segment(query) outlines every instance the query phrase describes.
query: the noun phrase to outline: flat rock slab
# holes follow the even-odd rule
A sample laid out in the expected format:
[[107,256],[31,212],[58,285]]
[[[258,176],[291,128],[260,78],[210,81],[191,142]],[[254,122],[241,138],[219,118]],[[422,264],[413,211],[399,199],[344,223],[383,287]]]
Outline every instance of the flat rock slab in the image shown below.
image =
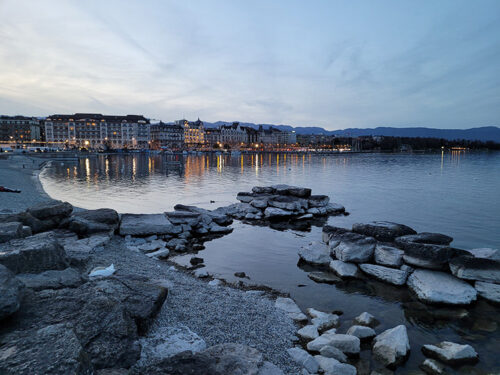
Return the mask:
[[500,283],[500,260],[489,258],[466,256],[460,256],[452,259],[449,264],[451,270],[454,275],[462,279],[471,280],[475,280],[493,283]]
[[302,246],[298,252],[300,259],[308,263],[319,265],[328,265],[332,259],[330,255],[330,249],[326,244],[321,242],[314,241],[309,244]]
[[20,274],[17,276],[27,287],[35,290],[50,289],[59,289],[69,287],[76,287],[82,284],[86,281],[79,271],[73,268],[67,268],[64,270],[51,270],[36,274]]
[[408,242],[429,244],[442,245],[449,245],[453,240],[453,238],[444,234],[436,233],[423,232],[421,233],[411,235],[407,235],[396,238],[396,243],[400,243],[399,244]]
[[123,214],[120,225],[120,235],[125,236],[125,235],[140,236],[147,236],[156,234],[158,235],[171,233],[174,227],[164,214]]
[[500,284],[487,283],[478,281],[475,284],[475,288],[480,296],[492,302],[496,303],[500,303]]
[[355,233],[346,233],[338,237],[339,242],[335,247],[332,243],[333,238],[331,238],[329,244],[332,251],[334,250],[337,259],[345,262],[362,263],[369,262],[373,256],[376,244],[376,240],[374,238],[365,236]]
[[333,284],[337,283],[341,281],[341,278],[338,277],[331,273],[319,271],[314,271],[316,272],[310,272],[308,275],[309,278],[314,281],[320,283]]
[[53,217],[67,217],[72,213],[73,209],[72,205],[67,202],[57,201],[51,201],[51,202],[39,204],[28,209],[27,212],[38,219],[42,220]]
[[405,284],[408,276],[408,272],[403,270],[386,267],[378,265],[368,264],[360,264],[359,267],[362,271],[371,276],[381,281],[389,283],[395,285],[400,286]]
[[376,336],[374,340],[373,351],[374,356],[383,364],[388,367],[395,367],[405,361],[409,354],[410,346],[406,327],[402,324],[391,329],[389,329]]
[[334,260],[329,263],[329,268],[342,278],[355,278],[359,277],[359,273],[357,265],[353,263],[349,263],[338,260]]
[[313,325],[307,325],[297,331],[297,335],[304,340],[310,341],[318,337],[319,335],[317,327]]
[[68,267],[68,260],[64,249],[59,243],[53,233],[47,232],[28,237],[21,239],[12,240],[7,243],[0,244],[0,264],[2,264],[15,273],[37,273],[49,270],[60,270]]
[[23,224],[20,222],[8,222],[6,223],[0,223],[0,243],[9,241],[13,239],[21,238],[23,234]]
[[457,305],[460,304],[469,304],[477,299],[477,291],[469,284],[451,275],[442,272],[418,269],[409,276],[407,283],[409,287],[417,296],[421,301],[429,303],[440,303]]
[[437,359],[445,363],[453,365],[460,365],[466,363],[474,363],[478,361],[478,355],[476,351],[469,345],[463,345],[446,341],[440,343],[435,345],[424,345],[422,348],[422,352],[426,355],[433,358]]
[[388,241],[392,242],[395,238],[407,235],[417,234],[417,232],[411,228],[405,225],[386,221],[375,221],[370,223],[357,223],[353,224],[352,231],[361,234],[368,236],[373,237],[380,241]]
[[15,276],[9,269],[4,266],[0,264],[0,321],[5,318],[16,312],[20,308],[21,301],[24,295],[25,287],[23,283],[15,277]]
[[90,210],[86,210],[73,213],[72,216],[77,217],[84,218],[84,219],[100,223],[110,224],[118,224],[119,220],[119,216],[116,210],[108,208],[99,208],[101,209]]
[[400,267],[403,263],[403,258],[404,252],[401,250],[395,247],[385,245],[377,244],[374,253],[374,258],[376,263],[381,265],[393,267]]

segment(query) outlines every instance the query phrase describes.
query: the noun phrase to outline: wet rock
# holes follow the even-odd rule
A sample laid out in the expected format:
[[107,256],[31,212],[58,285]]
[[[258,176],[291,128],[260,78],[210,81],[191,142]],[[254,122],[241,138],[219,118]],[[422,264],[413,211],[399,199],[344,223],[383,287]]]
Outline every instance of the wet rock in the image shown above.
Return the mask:
[[309,272],[308,277],[312,280],[316,282],[321,283],[333,284],[341,281],[341,279],[331,273],[324,272],[320,271],[316,272]]
[[477,292],[471,285],[453,276],[442,272],[417,269],[409,276],[407,283],[410,289],[416,294],[418,298],[424,302],[431,303],[460,304],[468,304],[476,300]]
[[228,234],[232,232],[233,230],[233,228],[227,227],[225,226],[221,226],[215,223],[213,223],[208,227],[208,231],[212,234],[222,235],[223,234]]
[[328,211],[326,207],[311,207],[313,208],[309,208],[306,212],[309,214],[320,216],[323,216],[328,214]]
[[342,351],[337,348],[336,347],[327,345],[327,346],[322,347],[320,350],[320,355],[324,357],[331,358],[333,358],[340,362],[344,362],[343,363],[347,362],[347,357]]
[[53,269],[59,270],[67,268],[68,264],[68,260],[64,249],[58,242],[54,234],[49,232],[47,233],[42,233],[22,239],[11,240],[11,242],[0,244],[0,264],[2,264],[15,273],[37,273]]
[[[329,244],[330,239],[345,233],[349,233],[350,231],[349,230],[344,228],[336,227],[329,225],[324,225],[322,229],[322,241],[328,244]],[[338,243],[338,240],[337,242],[334,243]]]
[[20,274],[17,276],[27,287],[35,290],[52,289],[59,289],[69,287],[77,287],[86,281],[79,271],[73,268],[67,268],[63,270],[50,270],[37,274]]
[[293,212],[278,208],[272,207],[267,207],[264,212],[264,216],[269,219],[275,219],[289,217],[294,215],[294,213]]
[[347,262],[362,263],[369,262],[373,256],[376,243],[375,239],[354,233],[346,233],[341,236],[340,241],[337,246],[332,246],[330,241],[330,246],[334,251],[337,258],[342,261]]
[[304,350],[300,348],[294,347],[296,348],[291,348],[287,350],[288,354],[289,354],[293,361],[299,364],[303,367],[310,373],[315,373],[319,370],[319,365],[315,358],[308,353]]
[[500,260],[489,258],[466,256],[460,256],[452,259],[449,264],[451,272],[456,276],[462,279],[471,280],[475,280],[493,283],[500,283]]
[[187,224],[193,226],[199,223],[201,219],[201,214],[199,213],[188,211],[180,211],[178,210],[173,212],[166,212],[165,214],[169,222],[175,225]]
[[259,186],[256,186],[252,188],[252,192],[258,194],[269,194],[274,192],[274,188],[270,186],[263,187]]
[[43,203],[30,208],[26,211],[34,217],[41,220],[54,217],[64,218],[69,216],[73,210],[72,205],[67,202],[56,201],[52,201],[47,203]]
[[6,242],[15,239],[23,237],[23,224],[20,222],[9,222],[5,223],[0,223],[0,242]]
[[405,284],[408,276],[408,272],[397,269],[376,265],[370,264],[360,264],[359,267],[362,271],[369,275],[374,277],[379,280],[395,285],[400,286]]
[[330,200],[328,196],[324,195],[311,195],[308,199],[308,203],[310,208],[313,208],[324,207],[328,206]]
[[500,286],[499,284],[487,283],[486,282],[476,281],[474,286],[480,296],[491,302],[500,303]]
[[0,264],[0,321],[16,312],[19,308],[24,294],[25,288],[22,282],[16,278],[14,274],[7,268]]
[[86,375],[94,374],[94,370],[88,355],[83,348],[70,325],[60,324],[54,324],[37,329],[23,330],[17,331],[0,338],[0,374],[44,374],[61,375],[65,374]]
[[338,260],[334,260],[329,263],[329,268],[342,278],[358,278],[359,276],[358,266],[357,265],[353,263],[349,263]]
[[376,263],[381,265],[395,267],[400,267],[403,263],[403,258],[404,252],[397,248],[390,246],[385,245],[377,244],[374,253],[374,258]]
[[345,212],[345,207],[337,203],[328,203],[328,204],[326,207],[327,213],[333,215],[337,215],[341,214]]
[[290,196],[277,196],[269,199],[268,202],[269,206],[275,207],[289,211],[298,211],[302,208],[307,208],[307,201]]
[[438,245],[449,245],[453,240],[453,238],[444,234],[436,233],[423,232],[417,234],[398,237],[395,241],[399,244],[412,242],[411,243],[433,244]]
[[81,211],[73,213],[72,217],[79,217],[90,221],[112,225],[115,225],[119,223],[119,215],[115,210],[107,208],[99,208],[101,209],[89,210]]
[[444,341],[440,343],[435,345],[425,345],[422,347],[422,351],[425,355],[439,360],[445,363],[452,365],[459,365],[467,363],[474,363],[478,361],[478,355],[476,351],[469,345],[462,345],[452,342]]
[[160,235],[165,234],[174,233],[174,227],[164,214],[123,214],[121,220],[119,232],[123,236],[129,235],[136,236],[147,236],[155,234]]
[[23,237],[28,237],[32,235],[33,235],[33,233],[31,229],[32,228],[28,226],[24,226],[23,224],[22,231],[22,237],[25,238]]
[[383,364],[388,367],[395,367],[404,362],[409,355],[410,347],[406,326],[400,325],[390,329],[389,329],[376,336],[374,340],[373,351],[374,356]]
[[363,312],[353,320],[355,324],[370,327],[374,327],[379,324],[378,320],[372,315],[371,314],[367,312]]
[[197,257],[193,257],[190,259],[190,263],[193,265],[195,265],[202,264],[204,262],[203,258]]
[[297,335],[304,340],[309,341],[314,339],[318,337],[319,335],[317,327],[314,325],[307,325],[297,331]]
[[431,359],[425,359],[423,363],[419,366],[426,374],[433,375],[441,375],[446,373],[445,371],[445,367],[440,363],[435,360]]
[[252,193],[244,192],[239,192],[236,197],[236,199],[243,203],[249,203],[254,199],[254,195]]
[[304,261],[308,263],[319,265],[328,265],[331,261],[330,250],[326,244],[317,241],[313,241],[307,245],[302,246],[299,251],[299,257]]
[[241,278],[245,278],[248,276],[244,273],[246,272],[238,272],[234,273],[235,276]]
[[177,354],[187,351],[194,353],[200,352],[206,350],[206,344],[204,340],[185,326],[178,326],[174,327],[170,326],[162,326],[146,336],[146,337],[140,339],[141,348],[141,354],[140,361],[144,363],[155,362],[167,358],[172,357]]
[[376,335],[375,331],[371,328],[366,326],[359,325],[355,325],[350,327],[346,333],[348,335],[356,336],[357,337],[361,340],[371,339],[372,338],[376,336]]
[[291,298],[279,297],[278,296],[275,303],[275,307],[286,312],[293,320],[298,321],[303,321],[307,320],[307,318],[302,312],[298,306]]
[[339,326],[339,316],[334,314],[324,312],[311,308],[307,308],[307,314],[312,318],[311,320],[312,324],[317,327],[318,331],[323,331],[335,327]]
[[27,212],[22,212],[17,214],[0,215],[0,222],[21,222],[25,226],[29,226],[34,234],[54,229],[58,227],[61,219],[56,217],[43,220],[38,219],[33,216]]
[[469,254],[476,258],[485,258],[495,260],[500,260],[500,251],[499,249],[487,248],[474,248],[476,249],[466,250]]
[[368,236],[373,237],[380,241],[387,241],[392,242],[397,237],[408,235],[414,235],[418,233],[411,228],[405,225],[386,221],[375,221],[373,222],[364,224],[360,223],[353,224],[352,229],[353,232]]
[[357,373],[356,369],[354,366],[344,363],[342,363],[335,359],[326,357],[317,354],[314,358],[315,358],[319,365],[319,366],[323,371],[325,375],[356,375]]
[[98,222],[89,220],[85,218],[81,217],[73,217],[69,219],[68,224],[68,229],[82,236],[102,232],[107,232],[115,228],[105,223]]

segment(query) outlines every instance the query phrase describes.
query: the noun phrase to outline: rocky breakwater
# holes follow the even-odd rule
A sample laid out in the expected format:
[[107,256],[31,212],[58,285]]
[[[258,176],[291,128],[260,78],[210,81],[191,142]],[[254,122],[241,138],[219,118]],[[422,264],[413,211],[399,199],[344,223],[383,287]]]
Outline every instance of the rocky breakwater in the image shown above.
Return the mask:
[[345,208],[339,204],[334,203],[330,203],[330,197],[323,195],[311,195],[311,189],[286,185],[275,185],[262,187],[257,186],[252,188],[252,192],[239,192],[236,198],[241,202],[221,209],[226,212],[231,216],[239,220],[258,221],[281,221],[285,220],[300,221],[311,220],[315,218],[331,215],[344,214]]

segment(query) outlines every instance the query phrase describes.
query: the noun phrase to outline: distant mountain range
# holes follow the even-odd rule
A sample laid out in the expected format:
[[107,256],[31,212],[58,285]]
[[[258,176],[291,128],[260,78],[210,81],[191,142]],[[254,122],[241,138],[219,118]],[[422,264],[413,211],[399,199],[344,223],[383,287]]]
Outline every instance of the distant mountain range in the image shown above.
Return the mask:
[[[420,127],[397,128],[393,127],[382,127],[361,129],[359,128],[352,128],[330,131],[320,127],[296,127],[285,125],[262,124],[263,128],[267,128],[271,126],[284,131],[294,131],[298,134],[304,135],[311,134],[316,134],[333,135],[347,137],[370,136],[418,137],[427,138],[441,138],[451,140],[459,139],[500,142],[500,128],[493,126],[482,127],[467,129],[440,129]],[[216,127],[231,124],[231,122],[218,121],[213,123],[204,122],[205,127]],[[239,122],[243,126],[258,128],[261,124]]]

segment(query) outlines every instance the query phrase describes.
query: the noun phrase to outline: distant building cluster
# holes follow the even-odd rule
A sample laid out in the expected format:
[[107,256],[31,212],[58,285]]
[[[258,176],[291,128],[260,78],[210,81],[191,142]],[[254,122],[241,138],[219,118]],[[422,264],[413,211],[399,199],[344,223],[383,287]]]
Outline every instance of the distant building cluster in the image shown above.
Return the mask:
[[92,113],[76,113],[74,114],[55,114],[43,119],[33,117],[13,116],[0,116],[0,142],[8,142],[17,144],[44,143],[50,147],[62,149],[169,149],[178,150],[183,149],[216,148],[254,148],[274,146],[278,147],[297,144],[296,132],[283,131],[277,128],[261,126],[257,129],[241,125],[237,122],[227,125],[222,125],[216,128],[210,127],[206,128],[201,120],[191,121],[184,119],[171,123],[159,122],[153,122],[141,115],[112,116]]

